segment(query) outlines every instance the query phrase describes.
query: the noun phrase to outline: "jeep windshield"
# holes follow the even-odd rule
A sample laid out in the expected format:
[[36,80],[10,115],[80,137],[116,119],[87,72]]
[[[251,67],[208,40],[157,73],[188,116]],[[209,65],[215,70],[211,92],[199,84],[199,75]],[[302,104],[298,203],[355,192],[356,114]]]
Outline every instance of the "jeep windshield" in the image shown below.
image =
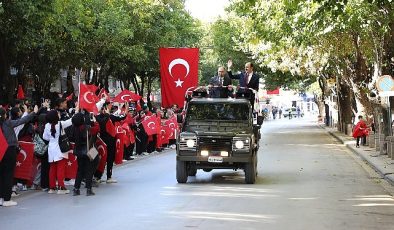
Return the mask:
[[249,118],[249,105],[245,103],[204,103],[206,104],[200,103],[189,104],[186,120],[190,121],[204,121],[209,120],[230,121],[247,121]]

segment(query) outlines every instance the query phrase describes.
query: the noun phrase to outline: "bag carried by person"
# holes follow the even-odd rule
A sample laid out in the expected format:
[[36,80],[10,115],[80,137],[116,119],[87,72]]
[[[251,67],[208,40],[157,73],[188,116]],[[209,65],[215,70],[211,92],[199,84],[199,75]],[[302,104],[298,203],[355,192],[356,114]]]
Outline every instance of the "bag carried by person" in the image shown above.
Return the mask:
[[34,147],[34,152],[35,156],[39,157],[39,158],[43,157],[46,153],[48,149],[48,146],[41,137],[37,134],[35,134],[33,139]]
[[60,121],[60,133],[58,141],[59,146],[62,153],[66,153],[71,150],[71,146],[68,138],[66,134],[65,133],[64,129],[63,129]]
[[89,141],[89,131],[87,131],[87,149],[88,147],[87,155],[92,162],[97,156],[98,154],[98,151],[94,144],[93,144],[91,148],[89,142]]

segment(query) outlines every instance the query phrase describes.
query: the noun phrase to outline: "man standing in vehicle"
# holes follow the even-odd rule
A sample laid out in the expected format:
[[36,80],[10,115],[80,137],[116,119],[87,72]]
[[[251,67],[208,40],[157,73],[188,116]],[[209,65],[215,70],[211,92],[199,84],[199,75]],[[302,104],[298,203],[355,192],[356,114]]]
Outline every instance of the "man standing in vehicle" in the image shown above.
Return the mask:
[[232,87],[228,87],[226,86],[231,86],[232,82],[231,78],[228,76],[223,66],[222,66],[218,68],[218,75],[211,78],[209,83],[210,89],[211,87],[210,92],[211,97],[218,98],[227,98],[232,90]]
[[230,78],[233,79],[239,79],[239,85],[240,87],[251,88],[257,91],[258,91],[259,87],[259,76],[255,73],[253,69],[254,67],[252,63],[248,61],[245,65],[245,71],[240,73],[240,74],[233,75],[231,69],[233,64],[232,60],[229,60],[227,65],[228,67],[228,73]]

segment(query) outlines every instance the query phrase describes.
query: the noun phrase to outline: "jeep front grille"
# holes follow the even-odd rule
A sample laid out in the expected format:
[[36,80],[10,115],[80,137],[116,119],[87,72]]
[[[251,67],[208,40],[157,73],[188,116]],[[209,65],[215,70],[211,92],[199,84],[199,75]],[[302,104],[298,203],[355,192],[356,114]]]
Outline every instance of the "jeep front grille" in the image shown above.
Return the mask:
[[226,151],[231,152],[232,146],[232,138],[218,138],[204,137],[200,137],[198,141],[199,144],[198,145],[200,150],[220,151]]

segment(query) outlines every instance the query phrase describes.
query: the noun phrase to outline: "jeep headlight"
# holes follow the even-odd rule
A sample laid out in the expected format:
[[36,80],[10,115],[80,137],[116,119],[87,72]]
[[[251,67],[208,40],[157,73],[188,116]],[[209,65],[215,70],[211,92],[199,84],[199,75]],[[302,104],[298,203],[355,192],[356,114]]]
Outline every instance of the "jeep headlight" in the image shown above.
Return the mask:
[[233,151],[249,151],[250,147],[250,138],[248,137],[234,137],[233,140]]
[[194,139],[190,139],[186,141],[186,143],[187,147],[191,148],[195,147],[195,140]]
[[179,150],[194,151],[196,151],[196,147],[197,137],[194,133],[181,133],[180,135],[179,146]]
[[235,141],[235,146],[237,149],[241,149],[244,148],[244,142],[242,140],[239,140]]

